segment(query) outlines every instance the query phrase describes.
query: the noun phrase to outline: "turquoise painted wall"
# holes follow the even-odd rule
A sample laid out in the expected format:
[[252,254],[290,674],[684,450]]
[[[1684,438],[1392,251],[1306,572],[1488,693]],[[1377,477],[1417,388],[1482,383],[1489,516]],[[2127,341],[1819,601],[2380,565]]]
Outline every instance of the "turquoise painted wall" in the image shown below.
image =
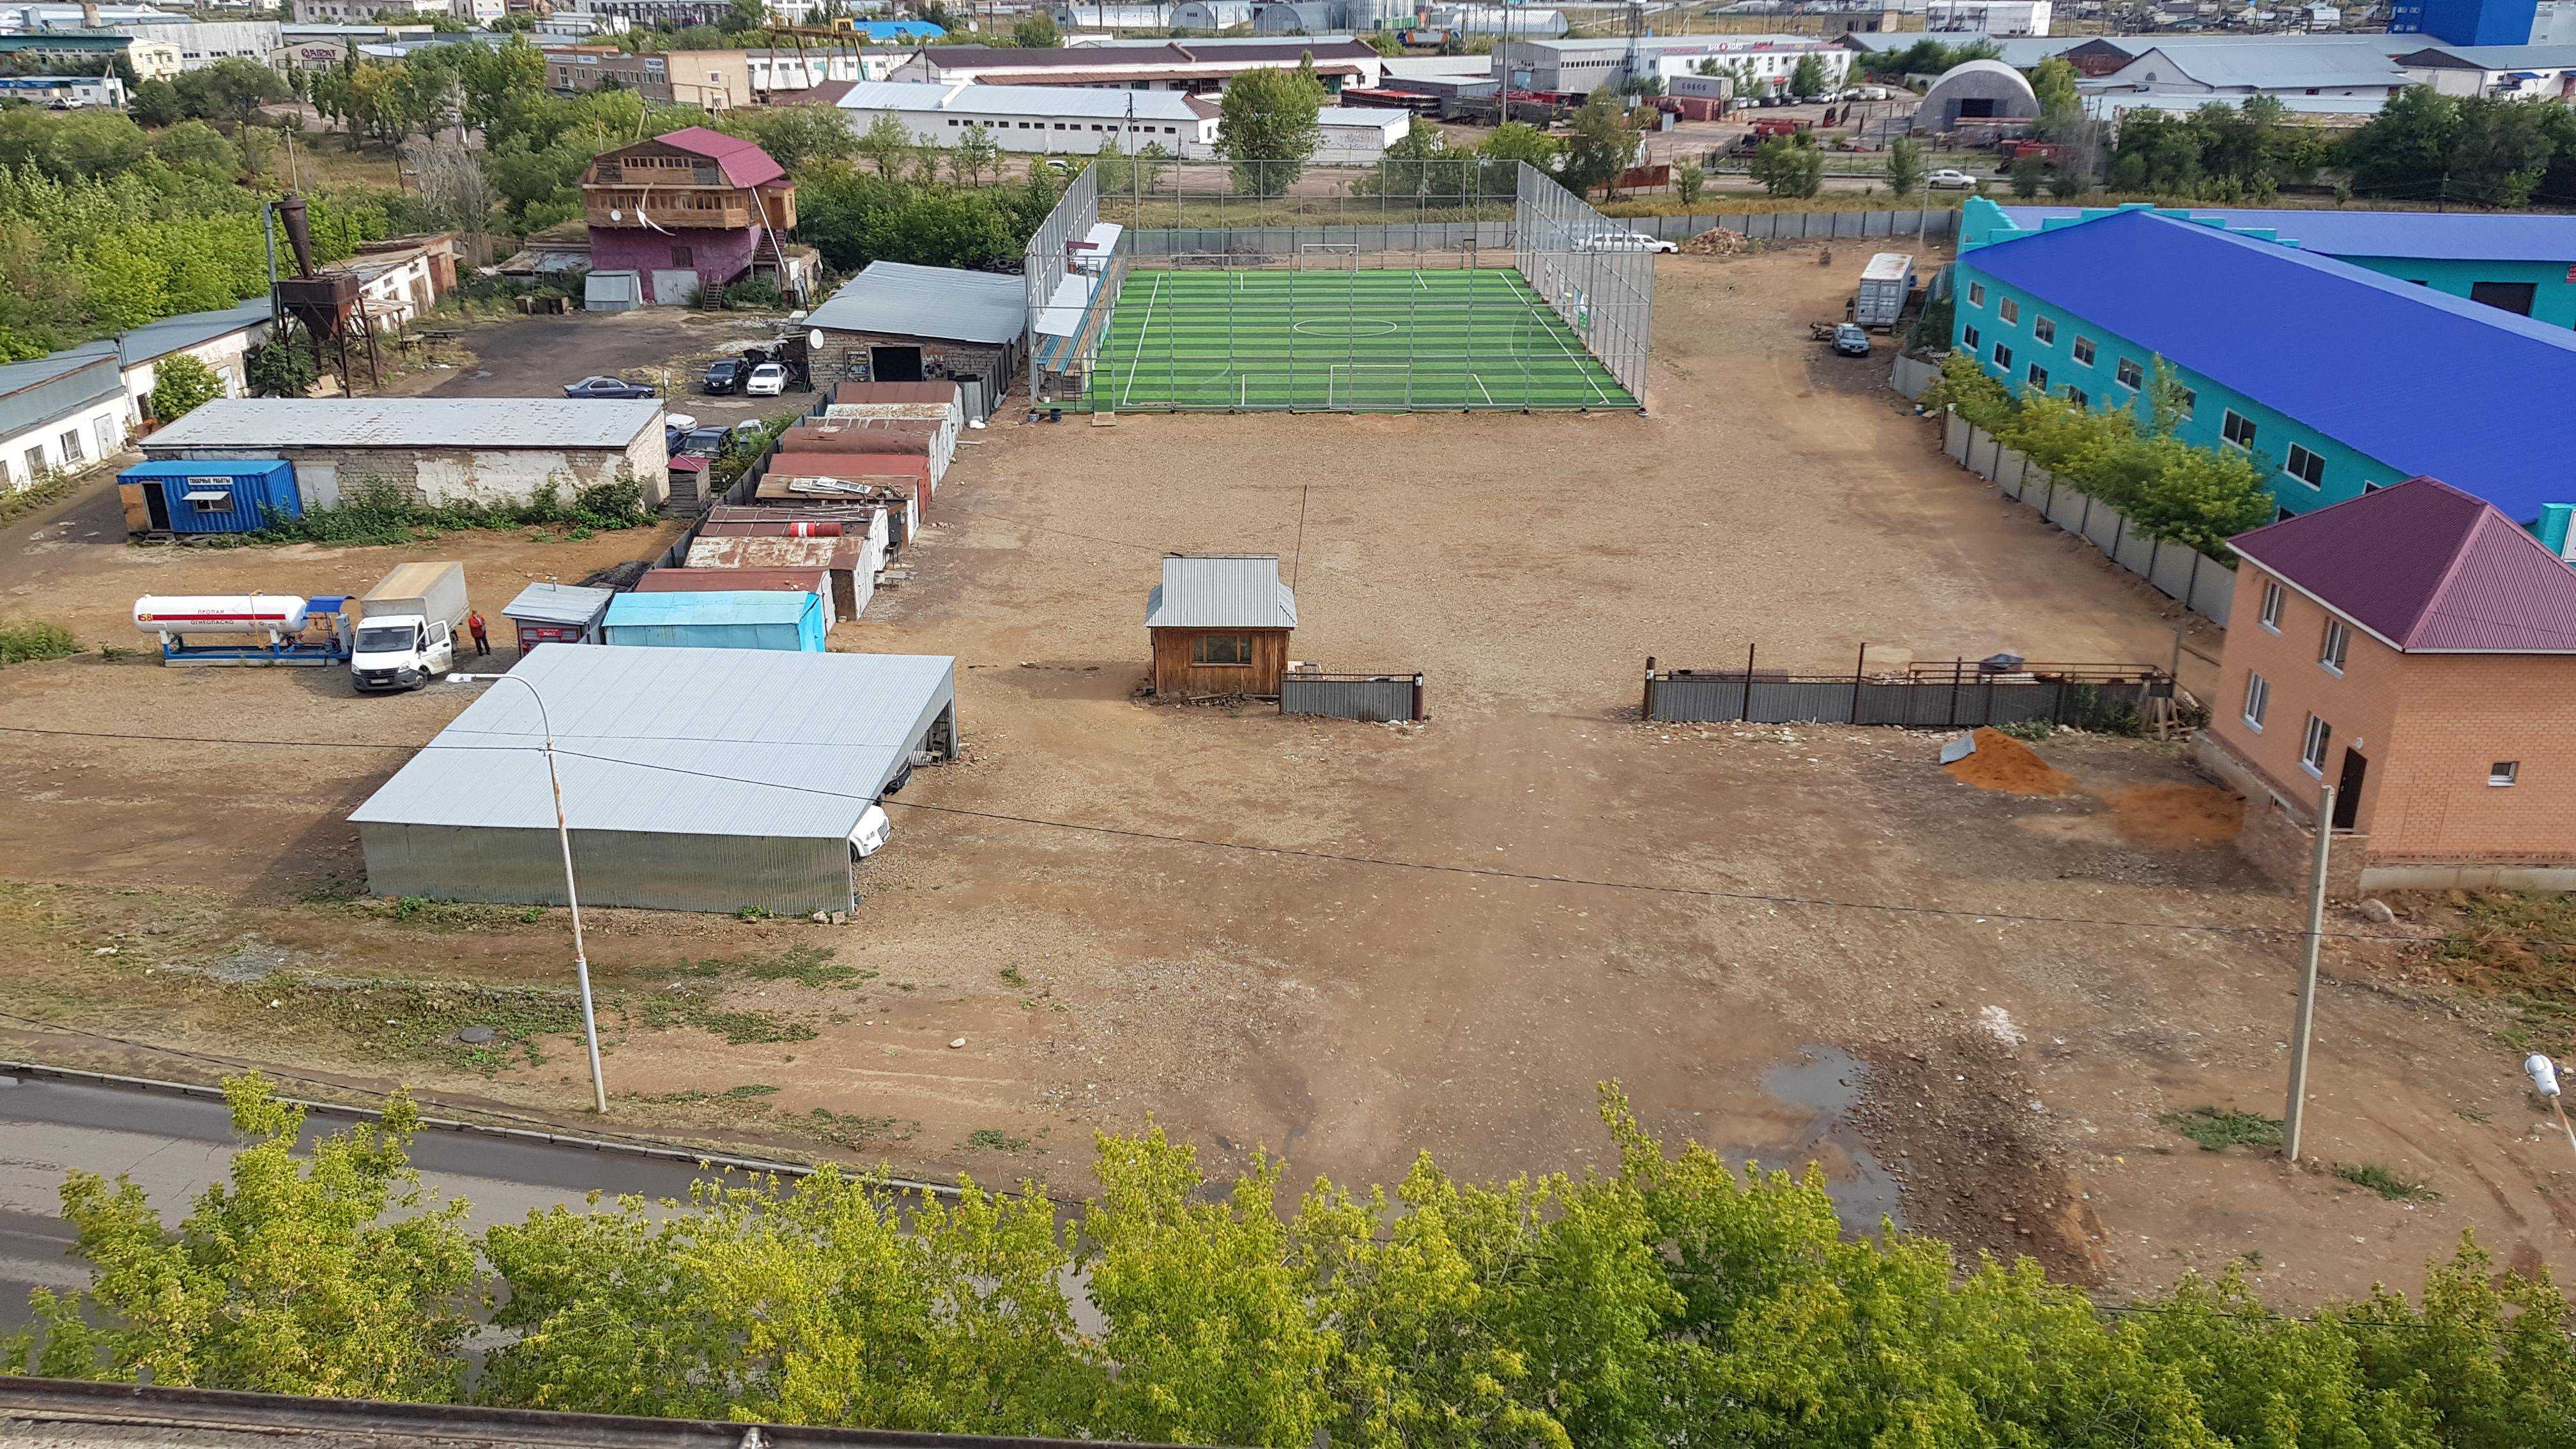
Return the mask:
[[[2143,383],[2153,375],[2153,351],[2074,316],[1978,270],[1973,251],[1955,265],[1953,346],[1973,352],[1986,371],[2021,392],[2031,389],[2030,366],[2043,368],[2048,392],[2063,397],[2070,386],[2084,392],[2088,406],[2142,409]],[[2251,450],[2266,459],[2273,497],[2288,513],[2302,513],[2357,497],[2372,487],[2400,482],[2412,474],[2362,453],[2187,368],[2175,367],[2175,378],[2195,394],[2191,415],[2176,426],[2176,437],[2196,446],[2219,448],[2225,414],[2232,410],[2256,426]],[[2322,484],[2314,487],[2282,470],[2293,444],[2300,444],[2326,461]],[[2124,360],[2134,364],[2141,387],[2121,383],[2120,365]],[[2088,365],[2077,358],[2079,339],[2092,343],[2093,361]],[[2053,338],[2041,342],[2042,320],[2053,326]],[[1997,359],[1997,346],[2008,348],[2009,364]]]
[[2531,318],[2561,328],[2576,328],[2576,269],[2560,263],[2436,260],[2335,254],[2340,260],[2465,298],[2475,282],[2527,282],[2535,286]]

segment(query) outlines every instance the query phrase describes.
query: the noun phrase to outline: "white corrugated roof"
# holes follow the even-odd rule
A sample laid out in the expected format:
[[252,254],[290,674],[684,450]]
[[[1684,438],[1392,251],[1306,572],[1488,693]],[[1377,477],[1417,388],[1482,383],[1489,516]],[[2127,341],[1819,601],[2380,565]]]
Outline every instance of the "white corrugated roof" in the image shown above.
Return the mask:
[[624,448],[659,423],[662,405],[658,399],[587,399],[547,398],[457,399],[414,398],[294,399],[256,398],[211,400],[137,443],[150,456],[203,447],[312,447]]
[[1196,124],[1202,117],[1181,92],[1117,90],[1068,86],[987,85],[962,82],[867,81],[856,83],[837,103],[841,109],[855,111],[937,111],[1054,118],[1112,119]]
[[805,325],[815,329],[872,332],[999,344],[1020,336],[1028,321],[1025,277],[880,261],[872,262],[809,315]]
[[1149,593],[1146,622],[1149,628],[1294,628],[1298,621],[1293,592],[1279,580],[1276,555],[1171,555],[1163,560],[1162,582]]
[[[535,649],[510,672],[539,690],[554,729],[566,820],[574,830],[802,838],[844,837],[901,763],[923,722],[953,697],[953,659],[945,657],[760,650],[561,645]],[[353,822],[551,830],[555,823],[537,702],[527,689],[497,682],[350,816]]]

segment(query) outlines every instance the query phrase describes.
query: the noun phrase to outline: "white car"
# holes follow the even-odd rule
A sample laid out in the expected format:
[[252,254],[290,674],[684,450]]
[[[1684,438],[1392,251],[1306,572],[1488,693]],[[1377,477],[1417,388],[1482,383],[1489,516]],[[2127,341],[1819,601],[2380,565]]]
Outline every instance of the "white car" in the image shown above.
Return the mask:
[[1572,249],[1575,253],[1677,253],[1678,243],[1629,231],[1618,231],[1597,234],[1577,240]]
[[1931,189],[1976,189],[1979,184],[1978,179],[1963,171],[1953,168],[1943,168],[1930,172],[1925,183]]
[[777,363],[763,363],[753,367],[741,387],[745,396],[779,396],[785,391],[788,377],[785,367]]

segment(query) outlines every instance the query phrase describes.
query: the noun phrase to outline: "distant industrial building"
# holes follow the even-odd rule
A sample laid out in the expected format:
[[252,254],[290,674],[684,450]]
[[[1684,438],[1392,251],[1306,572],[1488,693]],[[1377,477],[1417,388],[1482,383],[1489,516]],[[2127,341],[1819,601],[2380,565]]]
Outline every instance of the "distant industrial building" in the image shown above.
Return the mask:
[[[952,660],[946,657],[688,648],[630,648],[613,645],[538,648],[511,671],[534,689],[493,685],[353,813],[375,895],[537,905],[563,904],[564,874],[543,744],[550,723],[578,889],[585,904],[728,913],[756,909],[782,915],[853,910],[859,869],[850,838],[877,799],[908,776],[917,757],[953,759],[959,745]],[[620,596],[682,600],[712,595]]]
[[2273,38],[2262,44],[2244,41],[2228,45],[2151,46],[2126,65],[2085,84],[2087,89],[2105,92],[2131,91],[2237,100],[2255,95],[2351,97],[2382,100],[2413,82],[2393,59],[2367,47],[2303,38]]
[[2031,85],[2023,75],[1997,59],[1968,60],[1944,72],[1926,92],[1911,117],[1911,128],[1920,133],[1944,134],[1958,131],[1964,125],[2001,122],[2025,124],[2037,120],[2041,109]]
[[119,337],[94,341],[44,357],[0,366],[0,486],[15,489],[57,472],[75,471],[103,462],[122,449],[131,430],[150,416],[148,400],[161,362],[174,355],[190,356],[209,367],[224,397],[243,391],[246,353],[269,332],[271,313],[265,298],[233,308],[174,316],[147,323]]
[[1383,60],[1373,48],[1354,40],[1316,37],[1303,40],[1170,40],[1151,44],[1074,46],[1051,49],[963,46],[926,47],[895,70],[892,79],[950,84],[963,81],[997,85],[1112,86],[1143,90],[1215,91],[1234,76],[1255,69],[1295,69],[1310,58],[1316,75],[1330,93],[1349,85],[1373,88],[1383,76]]
[[2114,211],[1984,244],[1965,238],[1954,271],[1954,344],[2014,389],[2068,397],[2097,408],[2140,408],[2159,360],[2172,368],[2182,406],[2174,434],[2194,446],[2240,449],[2261,461],[2282,513],[2305,513],[2417,476],[2434,476],[2493,504],[2563,557],[2571,552],[2569,523],[2576,487],[2563,462],[2576,448],[2576,332],[2282,243],[2269,231],[2240,232],[2139,208]]
[[696,106],[711,112],[753,103],[760,88],[755,86],[745,50],[678,50],[639,55],[608,46],[572,46],[547,53],[547,86],[564,94],[582,94],[605,87],[633,91],[647,101]]
[[1740,94],[1774,93],[1786,87],[1800,60],[1813,57],[1821,68],[1821,84],[1835,90],[1845,84],[1856,53],[1837,39],[1814,35],[1749,34],[1654,37],[1639,39],[1507,39],[1497,42],[1490,59],[1490,75],[1516,90],[1585,95],[1604,86],[1619,88],[1634,80],[1660,80],[1709,68],[1738,77]]
[[668,458],[659,400],[343,398],[339,399],[233,399],[210,402],[141,440],[138,445],[149,459],[285,459],[291,461],[305,507],[330,506],[368,486],[390,486],[421,503],[527,501],[546,488],[565,493],[626,477],[637,483],[644,507],[659,508],[669,493]]
[[1216,103],[1171,90],[1117,90],[1059,86],[883,81],[854,85],[836,102],[862,131],[879,115],[894,115],[923,145],[957,146],[968,127],[980,126],[993,144],[1005,151],[1094,155],[1108,143],[1129,154],[1155,144],[1174,157],[1203,156],[1216,139]]
[[122,108],[130,97],[120,77],[111,73],[99,75],[56,74],[44,75],[0,76],[0,102],[20,102],[51,110],[68,110],[92,108]]
[[[1927,0],[1919,5],[1926,22],[1926,30],[1936,34],[1971,32],[2000,36],[2048,36],[2052,31],[2054,0]],[[1898,6],[1900,10],[1916,7]]]

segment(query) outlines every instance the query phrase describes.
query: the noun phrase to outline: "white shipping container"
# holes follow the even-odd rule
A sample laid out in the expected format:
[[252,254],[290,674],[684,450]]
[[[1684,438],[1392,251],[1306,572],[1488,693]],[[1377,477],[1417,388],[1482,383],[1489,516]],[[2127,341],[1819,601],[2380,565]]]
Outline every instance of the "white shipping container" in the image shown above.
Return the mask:
[[1914,260],[1913,255],[1889,252],[1876,254],[1863,271],[1855,302],[1854,319],[1862,327],[1891,328],[1901,317],[1906,300],[1914,286]]

